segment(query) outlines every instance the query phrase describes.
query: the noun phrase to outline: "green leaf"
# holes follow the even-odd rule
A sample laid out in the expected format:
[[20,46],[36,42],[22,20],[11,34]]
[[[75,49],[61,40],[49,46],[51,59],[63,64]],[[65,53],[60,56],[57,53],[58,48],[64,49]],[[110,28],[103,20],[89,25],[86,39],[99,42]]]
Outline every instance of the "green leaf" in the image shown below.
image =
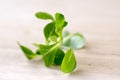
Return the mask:
[[49,67],[53,64],[55,57],[55,55],[57,48],[53,50],[46,55],[43,55],[43,59],[45,63],[46,66]]
[[37,12],[35,15],[37,18],[47,20],[49,19],[54,21],[54,19],[51,14],[44,12]]
[[[77,33],[73,34],[69,35],[69,34],[66,36],[64,36],[63,45],[65,47],[73,49],[79,49],[83,47],[84,47],[85,43],[85,40],[83,36],[79,33]],[[66,32],[66,34],[67,34],[67,33]]]
[[37,54],[36,54],[30,49],[24,46],[19,43],[18,44],[19,46],[25,55],[28,59],[31,59],[36,58],[41,56]]
[[56,13],[55,15],[56,23],[56,27],[64,27],[62,26],[67,24],[65,21],[64,15],[60,13]]
[[66,53],[64,58],[63,59],[61,67],[61,70],[66,73],[69,73],[73,71],[76,67],[76,60],[73,52],[70,48]]
[[48,24],[44,27],[44,35],[46,39],[47,43],[48,41],[50,36],[55,30],[55,24],[56,23],[52,22]]
[[43,56],[43,59],[46,66],[49,67],[53,64],[55,57],[56,52],[60,44],[58,43],[51,45],[45,45],[41,44],[39,45],[40,51],[40,52]]
[[77,33],[78,34],[74,34],[73,38],[72,36],[70,42],[70,47],[73,49],[79,49],[83,47],[84,47],[85,43],[85,39],[84,38],[81,34]]
[[65,54],[61,49],[59,49],[56,51],[54,63],[56,65],[61,65],[63,59]]
[[56,22],[55,26],[56,28],[56,32],[61,38],[62,36],[62,32],[63,28],[67,25],[67,22],[65,20],[64,15],[60,13],[56,13],[55,16]]
[[55,22],[50,22],[52,23],[47,24],[44,29],[44,33],[46,40],[47,45],[50,41],[51,41],[55,42],[53,41],[57,42],[54,40],[56,40],[58,35],[57,34],[55,31]]

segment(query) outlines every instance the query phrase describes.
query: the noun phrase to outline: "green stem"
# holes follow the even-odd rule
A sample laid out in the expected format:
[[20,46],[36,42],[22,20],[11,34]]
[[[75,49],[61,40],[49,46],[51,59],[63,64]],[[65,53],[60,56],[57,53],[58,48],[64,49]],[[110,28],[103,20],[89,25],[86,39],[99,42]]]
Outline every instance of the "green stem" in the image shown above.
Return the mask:
[[59,48],[61,46],[62,42],[60,40],[57,44],[56,42],[56,46],[55,44],[50,50],[46,52],[44,56],[48,54],[50,52],[56,48]]

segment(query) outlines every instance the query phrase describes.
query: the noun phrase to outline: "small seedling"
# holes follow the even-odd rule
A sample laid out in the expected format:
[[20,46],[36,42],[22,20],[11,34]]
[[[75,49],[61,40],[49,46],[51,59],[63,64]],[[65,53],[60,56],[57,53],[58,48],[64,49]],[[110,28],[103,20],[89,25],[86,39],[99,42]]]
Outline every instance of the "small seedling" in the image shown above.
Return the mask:
[[[70,34],[68,31],[63,31],[63,30],[67,25],[68,24],[66,20],[65,19],[64,15],[60,13],[56,13],[54,18],[51,14],[44,12],[38,12],[34,15],[39,19],[47,20],[51,20],[52,21],[45,26],[43,32],[44,30],[44,34],[46,41],[46,43],[44,44],[34,44],[37,48],[36,52],[34,52],[30,49],[25,46],[24,46],[19,43],[18,43],[21,49],[24,53],[27,58],[30,59],[38,58],[38,57],[42,56],[43,60],[44,60],[45,66],[49,67],[54,64],[54,65],[59,66],[57,65],[61,66],[61,68],[62,72],[66,73],[70,73],[75,69],[77,64],[76,59],[74,54],[73,49],[78,49],[82,48],[85,44],[85,40],[83,36],[79,33]],[[62,50],[63,48],[67,49],[66,52]]]

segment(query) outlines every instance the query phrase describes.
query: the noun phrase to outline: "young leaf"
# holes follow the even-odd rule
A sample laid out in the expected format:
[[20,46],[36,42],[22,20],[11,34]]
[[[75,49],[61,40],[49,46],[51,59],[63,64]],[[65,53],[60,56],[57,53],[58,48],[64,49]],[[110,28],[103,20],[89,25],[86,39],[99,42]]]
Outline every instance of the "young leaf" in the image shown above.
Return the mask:
[[[52,23],[47,24],[44,29],[44,34],[46,39],[46,43],[49,43],[51,39],[51,42],[53,40],[54,41],[57,37],[58,36],[56,32],[55,31],[55,22],[50,22]],[[54,40],[53,38],[54,35]]]
[[50,36],[53,32],[54,30],[55,32],[55,24],[56,23],[52,22],[48,24],[47,24],[44,29],[44,33],[47,43],[48,41],[48,40]]
[[31,59],[36,58],[41,56],[37,54],[36,54],[33,52],[31,52],[33,51],[28,48],[18,43],[19,46],[25,55],[28,59]]
[[55,15],[56,23],[56,27],[63,27],[63,25],[67,24],[65,21],[64,15],[60,13],[56,13]]
[[66,53],[64,58],[63,59],[61,67],[61,70],[66,73],[69,73],[73,71],[76,67],[76,60],[73,52],[70,48]]
[[65,54],[61,49],[58,49],[56,52],[54,62],[55,65],[61,65],[63,59]]
[[66,23],[65,20],[64,15],[60,13],[56,13],[55,15],[56,23],[55,25],[56,29],[56,33],[61,37],[62,37],[62,33],[63,27],[65,27],[67,25],[67,21]]
[[82,48],[85,44],[85,40],[83,36],[81,34],[77,33],[70,35],[64,37],[63,44],[63,46],[73,49],[78,49]]
[[35,15],[37,18],[47,20],[49,19],[54,21],[54,19],[51,14],[44,12],[37,12]]

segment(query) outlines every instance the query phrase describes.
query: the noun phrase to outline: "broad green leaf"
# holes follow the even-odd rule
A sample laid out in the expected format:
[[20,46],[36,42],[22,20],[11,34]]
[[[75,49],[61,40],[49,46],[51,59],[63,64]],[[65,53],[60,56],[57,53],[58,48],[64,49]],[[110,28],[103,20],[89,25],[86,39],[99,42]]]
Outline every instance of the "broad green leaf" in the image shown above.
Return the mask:
[[64,37],[63,44],[63,46],[68,48],[75,49],[79,49],[83,47],[84,47],[85,43],[85,39],[84,38],[81,34],[77,33],[70,35]]
[[66,53],[64,57],[61,65],[61,69],[63,72],[68,73],[72,72],[76,67],[76,59],[72,50],[70,48]]
[[54,62],[55,65],[61,65],[63,59],[65,54],[61,49],[58,49],[56,52]]
[[47,41],[48,41],[49,38],[51,34],[53,34],[55,31],[55,24],[56,23],[52,22],[48,24],[44,27],[44,34]]
[[35,15],[37,18],[47,20],[49,19],[54,21],[54,19],[51,14],[44,12],[37,12]]
[[55,16],[56,21],[56,25],[54,26],[58,27],[62,27],[67,24],[65,21],[64,15],[60,13],[56,13]]
[[28,59],[31,59],[36,58],[41,56],[37,54],[36,54],[30,49],[18,43],[19,46],[25,55]]
[[51,45],[45,45],[41,44],[39,45],[40,51],[40,52],[43,56],[43,59],[46,66],[49,67],[53,64],[55,57],[56,52],[60,44],[58,43]]
[[56,42],[58,36],[56,32],[55,31],[55,24],[56,23],[52,22],[48,24],[47,24],[44,29],[44,33],[46,40],[47,45],[50,41]]
[[65,20],[64,15],[60,13],[56,13],[55,16],[56,22],[55,26],[56,28],[56,32],[61,38],[62,36],[62,32],[63,28],[67,25],[67,21],[66,23]]
[[55,49],[49,52],[48,54],[44,55],[43,54],[43,59],[45,63],[46,66],[49,67],[53,64],[55,58],[55,54],[57,49],[56,47]]

